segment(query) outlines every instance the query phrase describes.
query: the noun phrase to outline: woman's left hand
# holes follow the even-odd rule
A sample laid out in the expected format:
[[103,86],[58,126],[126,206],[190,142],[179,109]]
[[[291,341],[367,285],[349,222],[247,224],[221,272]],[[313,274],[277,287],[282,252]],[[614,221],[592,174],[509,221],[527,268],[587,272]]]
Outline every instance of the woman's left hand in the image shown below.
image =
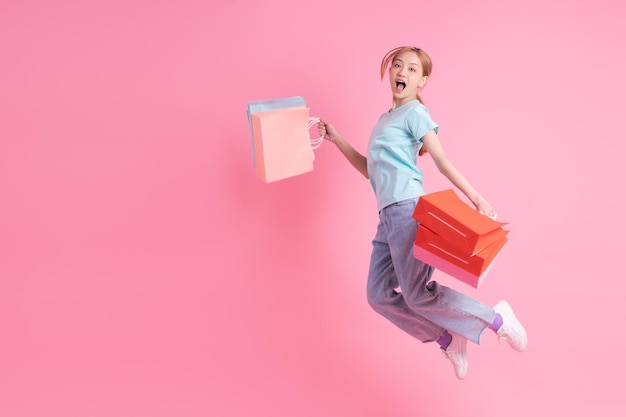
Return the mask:
[[476,208],[479,213],[485,215],[494,221],[497,217],[497,213],[487,201],[482,197],[481,196],[476,204]]

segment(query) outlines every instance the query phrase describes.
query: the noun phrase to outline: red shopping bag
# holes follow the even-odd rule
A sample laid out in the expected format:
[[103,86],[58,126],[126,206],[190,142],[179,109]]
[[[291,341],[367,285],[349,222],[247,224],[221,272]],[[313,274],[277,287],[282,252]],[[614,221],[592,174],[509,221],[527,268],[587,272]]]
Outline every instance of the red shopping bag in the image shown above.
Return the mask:
[[508,240],[507,236],[508,232],[501,227],[508,223],[497,222],[481,214],[458,198],[455,192],[451,189],[420,196],[413,216],[419,223],[415,239],[414,256],[426,263],[476,288],[481,284],[485,276]]
[[438,235],[443,237],[452,244],[456,246],[464,253],[472,254],[507,235],[508,231],[501,228],[508,223],[498,222],[482,215],[459,198],[453,190],[449,189],[424,195],[419,198],[413,217],[422,225],[431,230]]
[[492,264],[508,240],[507,237],[503,237],[487,246],[472,254],[463,253],[455,246],[442,237],[436,234],[422,225],[418,225],[414,248],[414,256],[422,261],[463,282],[476,288],[478,288],[484,279]]

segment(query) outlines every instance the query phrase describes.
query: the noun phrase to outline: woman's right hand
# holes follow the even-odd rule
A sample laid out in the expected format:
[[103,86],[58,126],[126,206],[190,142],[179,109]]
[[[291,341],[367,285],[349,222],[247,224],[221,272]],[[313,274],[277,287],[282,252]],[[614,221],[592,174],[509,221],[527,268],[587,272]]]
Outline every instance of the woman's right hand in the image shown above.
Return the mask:
[[338,134],[332,125],[322,120],[320,120],[318,124],[318,131],[320,136],[329,141],[333,143],[336,143],[339,136]]

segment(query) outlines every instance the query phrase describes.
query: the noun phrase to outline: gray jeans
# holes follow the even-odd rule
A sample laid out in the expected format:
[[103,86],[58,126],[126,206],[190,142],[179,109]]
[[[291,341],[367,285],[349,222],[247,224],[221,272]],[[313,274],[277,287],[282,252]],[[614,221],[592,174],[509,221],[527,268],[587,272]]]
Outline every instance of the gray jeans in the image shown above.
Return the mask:
[[431,280],[434,268],[413,257],[413,248],[417,225],[412,216],[417,200],[405,200],[386,207],[379,214],[380,220],[373,244],[367,287],[368,302],[374,310],[385,317],[401,329],[423,342],[430,342],[435,340],[446,330],[459,334],[478,344],[483,332],[494,319],[495,313],[493,309],[466,295]]

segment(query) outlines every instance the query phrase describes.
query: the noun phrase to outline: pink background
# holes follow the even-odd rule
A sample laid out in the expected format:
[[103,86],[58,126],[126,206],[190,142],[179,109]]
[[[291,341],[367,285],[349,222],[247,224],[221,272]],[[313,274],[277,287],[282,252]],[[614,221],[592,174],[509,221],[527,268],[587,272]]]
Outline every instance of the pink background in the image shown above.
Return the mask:
[[[33,1],[4,0],[0,8],[0,416],[46,416],[428,416],[625,415],[622,382],[626,367],[622,357],[624,342],[624,185],[625,9],[618,1],[411,1],[357,3],[328,0],[304,3],[291,0]],[[315,115],[328,119],[363,152],[371,127],[391,103],[388,84],[376,75],[384,52],[403,43],[425,48],[434,60],[434,73],[423,95],[451,158],[511,225],[508,244],[478,291],[438,273],[437,279],[491,304],[502,298],[509,300],[528,329],[530,346],[520,355],[488,333],[480,346],[469,345],[470,367],[466,381],[459,381],[434,344],[423,345],[401,332],[371,310],[364,295],[371,240],[377,220],[371,188],[328,142],[316,151],[315,172],[266,185],[254,176],[246,111],[247,101],[303,95]],[[449,187],[428,158],[422,160],[429,191]]]

